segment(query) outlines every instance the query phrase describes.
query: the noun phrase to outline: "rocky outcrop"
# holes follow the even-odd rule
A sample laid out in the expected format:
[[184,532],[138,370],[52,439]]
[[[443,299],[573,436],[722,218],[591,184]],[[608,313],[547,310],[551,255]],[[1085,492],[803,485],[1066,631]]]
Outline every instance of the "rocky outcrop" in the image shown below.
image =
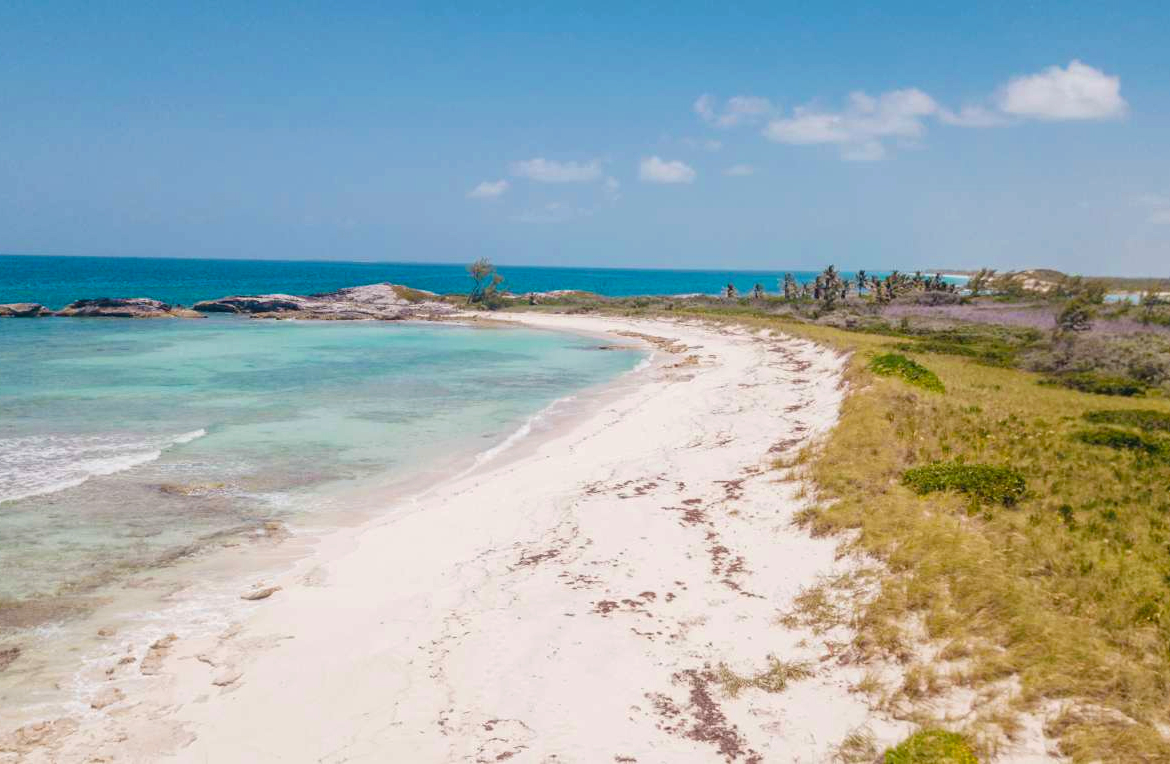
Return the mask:
[[42,305],[37,303],[11,303],[9,304],[0,304],[0,317],[37,317],[51,314],[51,311],[46,308]]
[[98,298],[78,300],[53,314],[57,316],[74,317],[160,318],[174,317],[185,318],[203,318],[201,314],[181,306],[173,306],[160,301],[146,298]]
[[245,314],[258,318],[289,318],[327,320],[384,320],[433,319],[456,313],[455,307],[440,300],[436,294],[389,283],[381,283],[342,289],[334,292],[304,296],[281,294],[235,296],[195,303],[194,310],[206,313],[219,312]]

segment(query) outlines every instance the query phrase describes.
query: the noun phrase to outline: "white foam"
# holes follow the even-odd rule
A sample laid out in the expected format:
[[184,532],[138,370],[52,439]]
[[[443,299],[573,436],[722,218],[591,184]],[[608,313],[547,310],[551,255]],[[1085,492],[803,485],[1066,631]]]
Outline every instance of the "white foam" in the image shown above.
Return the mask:
[[189,443],[208,434],[203,428],[174,436],[146,437],[127,435],[62,435],[28,436],[0,439],[0,503],[57,492],[80,485],[93,477],[115,474],[157,460],[165,450],[175,445]]
[[514,431],[503,440],[490,448],[477,454],[472,465],[457,476],[462,477],[496,458],[531,434],[533,427],[549,416],[557,407],[575,400],[577,396],[567,396],[562,398],[555,400],[547,406],[529,417]]

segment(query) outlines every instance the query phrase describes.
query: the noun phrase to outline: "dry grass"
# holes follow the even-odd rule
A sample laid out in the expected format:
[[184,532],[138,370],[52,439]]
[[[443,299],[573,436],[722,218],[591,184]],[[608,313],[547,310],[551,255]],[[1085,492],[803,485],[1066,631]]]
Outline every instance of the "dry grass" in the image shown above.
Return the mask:
[[[1068,715],[1050,729],[1073,760],[1170,761],[1170,746],[1155,725],[1167,723],[1170,697],[1170,493],[1170,465],[1076,440],[1083,413],[1100,407],[1100,397],[1036,384],[1034,374],[977,365],[965,358],[934,356],[930,363],[949,391],[944,397],[920,392],[897,380],[872,377],[857,359],[849,371],[854,390],[844,404],[841,421],[808,468],[821,504],[802,518],[817,533],[854,530],[852,551],[880,558],[887,566],[879,593],[851,619],[857,631],[856,648],[865,656],[903,659],[913,651],[904,625],[913,619],[925,625],[927,635],[967,661],[964,682],[975,689],[1014,676],[1020,680],[1022,708],[1035,708],[1044,699],[1068,699],[1098,712]],[[969,517],[964,499],[947,495],[916,496],[897,481],[907,468],[955,458],[1011,465],[1027,477],[1031,491],[1015,508],[993,507]],[[884,340],[820,328],[796,330],[837,346],[878,351]],[[923,669],[913,669],[900,691],[904,700],[928,697],[939,688]],[[826,610],[827,595],[806,593],[807,614],[835,621]]]
[[734,698],[745,689],[753,688],[772,693],[783,692],[791,682],[811,677],[814,673],[810,666],[804,662],[782,661],[773,656],[768,656],[768,668],[749,677],[738,675],[725,665],[721,664],[716,675],[718,681],[729,696]]

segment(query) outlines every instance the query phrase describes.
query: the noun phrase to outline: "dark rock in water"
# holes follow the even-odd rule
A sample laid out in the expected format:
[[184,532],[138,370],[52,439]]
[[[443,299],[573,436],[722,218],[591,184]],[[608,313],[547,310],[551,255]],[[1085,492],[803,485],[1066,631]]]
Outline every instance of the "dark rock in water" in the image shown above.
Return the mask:
[[263,313],[302,310],[304,303],[304,298],[287,295],[264,295],[262,296],[231,296],[215,300],[198,302],[193,306],[196,311],[205,312],[250,313]]
[[51,315],[51,311],[46,308],[42,305],[37,303],[13,303],[9,304],[0,304],[0,317],[38,317],[47,315]]
[[196,303],[194,309],[201,312],[223,312],[247,314],[257,318],[270,318],[332,320],[385,320],[432,319],[455,313],[455,307],[439,300],[436,294],[393,284],[382,283],[342,289],[329,293],[300,296],[281,294],[234,296]]
[[75,317],[161,318],[173,317],[192,318],[202,318],[201,314],[181,306],[172,306],[157,300],[146,298],[99,298],[78,300],[53,314],[58,316]]

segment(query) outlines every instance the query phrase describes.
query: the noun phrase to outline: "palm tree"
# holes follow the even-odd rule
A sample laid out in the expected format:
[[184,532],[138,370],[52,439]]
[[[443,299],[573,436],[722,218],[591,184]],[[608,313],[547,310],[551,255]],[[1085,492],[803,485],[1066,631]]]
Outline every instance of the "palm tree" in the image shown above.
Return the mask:
[[790,301],[795,301],[799,296],[799,291],[797,283],[795,279],[791,273],[785,273],[783,280],[783,291],[784,299]]

